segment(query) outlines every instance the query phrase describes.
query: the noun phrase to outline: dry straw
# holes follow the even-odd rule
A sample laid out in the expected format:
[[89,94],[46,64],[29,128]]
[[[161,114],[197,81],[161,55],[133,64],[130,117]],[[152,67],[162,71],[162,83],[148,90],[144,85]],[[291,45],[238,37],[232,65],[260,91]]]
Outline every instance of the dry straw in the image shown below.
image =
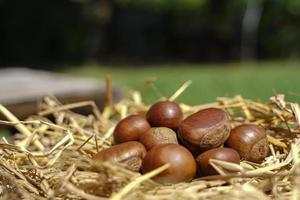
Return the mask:
[[[298,189],[300,185],[300,160],[299,156],[300,146],[299,134],[300,130],[300,112],[298,104],[286,102],[283,95],[272,96],[269,103],[262,103],[242,98],[238,95],[232,98],[221,97],[215,102],[203,105],[191,106],[181,103],[180,105],[186,116],[201,109],[209,107],[216,107],[224,109],[230,114],[232,127],[244,123],[260,124],[268,130],[268,139],[270,143],[270,154],[261,164],[244,161],[239,165],[217,160],[210,160],[211,165],[218,171],[220,175],[198,178],[189,183],[181,183],[170,185],[161,185],[151,180],[153,176],[168,168],[167,164],[147,174],[142,175],[128,170],[122,166],[103,162],[96,162],[91,160],[91,156],[97,152],[113,145],[112,133],[117,122],[128,115],[135,113],[145,114],[148,107],[142,100],[141,94],[135,91],[130,93],[129,97],[122,100],[116,104],[112,104],[111,85],[111,77],[107,76],[107,89],[105,107],[102,114],[93,102],[89,101],[63,105],[54,97],[46,97],[41,105],[41,110],[37,115],[31,116],[24,121],[20,121],[8,110],[0,104],[0,111],[6,120],[0,121],[2,125],[15,127],[18,132],[13,138],[2,138],[0,145],[0,199],[74,199],[101,200],[110,198],[114,200],[127,199],[131,200],[140,199],[158,200],[167,199],[267,199],[300,199],[300,193]],[[174,101],[192,82],[188,81],[169,98]],[[89,106],[92,112],[88,115],[77,114],[73,109]]]

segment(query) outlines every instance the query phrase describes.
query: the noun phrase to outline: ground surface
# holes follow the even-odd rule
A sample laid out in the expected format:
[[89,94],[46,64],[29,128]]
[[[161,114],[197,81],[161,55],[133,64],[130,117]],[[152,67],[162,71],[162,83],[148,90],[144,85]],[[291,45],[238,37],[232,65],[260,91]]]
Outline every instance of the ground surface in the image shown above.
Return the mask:
[[[192,84],[178,100],[188,104],[199,104],[213,101],[219,96],[231,96],[239,94],[245,97],[257,100],[266,101],[275,93],[285,93],[288,100],[300,102],[300,61],[292,61],[282,61],[262,62],[255,64],[239,64],[235,63],[231,64],[178,64],[143,66],[128,66],[124,67],[100,65],[85,65],[78,67],[68,67],[61,71],[74,75],[99,78],[103,78],[107,72],[113,76],[113,82],[123,86],[126,88],[130,88],[142,91],[146,101],[150,104],[160,97],[157,93],[169,97],[183,83],[188,80],[193,80]],[[150,80],[157,80],[153,83],[158,92],[150,86],[145,83]]]

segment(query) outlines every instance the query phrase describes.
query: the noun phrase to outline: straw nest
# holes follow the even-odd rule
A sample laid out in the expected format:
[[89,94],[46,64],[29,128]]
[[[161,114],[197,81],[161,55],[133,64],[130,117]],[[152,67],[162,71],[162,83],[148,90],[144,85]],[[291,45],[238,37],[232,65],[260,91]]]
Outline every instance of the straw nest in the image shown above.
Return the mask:
[[[54,97],[46,97],[41,105],[41,110],[37,115],[31,116],[24,121],[20,121],[1,104],[0,111],[7,119],[0,124],[15,127],[19,132],[12,138],[2,138],[0,145],[0,193],[1,199],[77,199],[98,200],[107,199],[150,199],[250,199],[300,199],[299,189],[300,181],[299,153],[300,149],[300,112],[298,104],[286,102],[283,95],[272,96],[269,103],[261,103],[236,96],[232,98],[221,97],[215,102],[203,105],[191,106],[180,103],[181,108],[186,116],[200,109],[211,107],[223,108],[230,114],[232,127],[242,123],[259,124],[267,129],[270,151],[270,155],[260,164],[245,161],[241,161],[240,165],[210,159],[211,164],[221,175],[198,178],[189,183],[182,183],[170,185],[161,185],[151,180],[152,177],[166,169],[168,165],[163,166],[147,174],[142,175],[128,170],[122,166],[103,162],[96,162],[91,160],[91,156],[102,149],[110,147],[113,143],[112,133],[117,122],[129,114],[136,113],[144,114],[149,106],[144,104],[139,92],[131,92],[129,97],[113,105],[111,99],[111,84],[108,80],[105,106],[103,113],[99,111],[93,102],[82,102],[63,105]],[[91,106],[91,114],[85,115],[75,113],[73,108]],[[191,82],[189,80],[168,99],[174,100],[186,89]]]

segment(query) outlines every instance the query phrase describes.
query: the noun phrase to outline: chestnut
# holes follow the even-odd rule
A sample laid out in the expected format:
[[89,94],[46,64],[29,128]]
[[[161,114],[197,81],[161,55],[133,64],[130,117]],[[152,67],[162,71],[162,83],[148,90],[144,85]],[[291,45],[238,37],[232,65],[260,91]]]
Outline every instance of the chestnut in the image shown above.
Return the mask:
[[209,160],[211,159],[215,159],[230,162],[234,163],[239,164],[240,160],[240,157],[238,152],[233,149],[229,148],[223,148],[219,147],[219,148],[212,149],[204,152],[197,157],[196,159],[199,169],[201,175],[204,176],[215,175],[219,173],[210,165]]
[[147,130],[151,128],[150,124],[148,122],[144,117],[137,115],[131,115],[121,120],[117,125],[114,131],[114,139],[116,143],[120,143],[125,142],[138,140],[140,136],[146,132]]
[[176,144],[162,144],[155,146],[149,150],[144,159],[141,170],[142,173],[146,173],[168,163],[170,164],[170,167],[164,171],[153,178],[156,181],[160,183],[174,183],[190,181],[192,180],[196,173],[196,162],[191,153],[184,147],[180,145]]
[[146,115],[146,117],[148,121],[151,125],[153,127],[166,127],[176,130],[179,125],[182,121],[183,115],[181,108],[179,107],[177,103],[170,101],[160,101],[151,106],[148,111]]
[[142,161],[145,156],[147,152],[145,148],[141,143],[134,141],[129,141],[131,142],[127,142],[116,145],[109,148],[101,151],[94,155],[93,158],[95,160],[106,161],[114,163],[119,163],[125,165],[125,167],[131,170],[135,171],[139,171],[140,168],[142,164]]
[[218,147],[222,145],[227,139],[229,135],[231,128],[229,121],[229,117],[227,113],[221,109],[215,108],[208,108],[199,111],[189,116],[185,119],[182,122],[179,126],[178,131],[178,137],[181,141],[183,145],[184,145],[194,153],[197,154],[206,150]]
[[148,150],[155,146],[159,144],[163,144],[172,143],[178,144],[176,134],[172,129],[165,127],[152,127],[154,128],[150,128],[145,134],[141,135],[140,140],[139,140],[146,148]]
[[261,127],[256,125],[248,124],[244,124],[234,128],[231,132],[229,137],[227,141],[226,142],[226,146],[227,146],[236,150],[240,155],[240,156],[246,160],[254,162],[259,162],[263,160],[268,154],[269,148],[268,142],[265,130]]

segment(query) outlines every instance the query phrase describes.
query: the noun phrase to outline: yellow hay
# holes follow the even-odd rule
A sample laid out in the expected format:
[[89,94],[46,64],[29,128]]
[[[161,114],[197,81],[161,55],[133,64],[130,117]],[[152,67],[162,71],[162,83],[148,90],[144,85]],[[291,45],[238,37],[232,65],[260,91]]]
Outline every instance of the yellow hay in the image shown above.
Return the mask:
[[[1,104],[0,111],[7,120],[0,121],[2,125],[15,127],[18,133],[11,138],[2,138],[0,145],[0,172],[1,199],[86,199],[90,200],[103,199],[154,200],[173,199],[293,199],[299,199],[300,174],[300,138],[300,110],[298,104],[285,101],[284,95],[277,95],[270,98],[271,102],[263,103],[245,99],[239,95],[232,98],[224,97],[219,97],[216,102],[200,105],[191,106],[179,102],[185,116],[204,108],[215,107],[224,109],[230,114],[232,127],[244,123],[251,123],[260,125],[268,130],[268,140],[270,144],[270,154],[262,163],[253,163],[245,161],[241,161],[240,165],[212,159],[210,161],[211,165],[218,171],[220,175],[196,178],[191,183],[181,183],[169,185],[161,185],[151,180],[152,177],[166,169],[168,165],[163,166],[153,171],[143,175],[128,170],[120,165],[103,162],[95,162],[91,158],[95,153],[114,144],[113,137],[113,130],[119,120],[133,113],[144,114],[149,107],[142,100],[141,94],[136,91],[132,92],[131,96],[115,104],[112,103],[111,88],[111,77],[107,76],[107,92],[104,113],[100,112],[94,102],[87,101],[63,105],[54,97],[46,97],[38,114],[23,121],[19,120]],[[169,99],[173,101],[184,92],[192,82],[187,80]],[[76,107],[92,106],[92,114],[84,115],[71,111]]]

